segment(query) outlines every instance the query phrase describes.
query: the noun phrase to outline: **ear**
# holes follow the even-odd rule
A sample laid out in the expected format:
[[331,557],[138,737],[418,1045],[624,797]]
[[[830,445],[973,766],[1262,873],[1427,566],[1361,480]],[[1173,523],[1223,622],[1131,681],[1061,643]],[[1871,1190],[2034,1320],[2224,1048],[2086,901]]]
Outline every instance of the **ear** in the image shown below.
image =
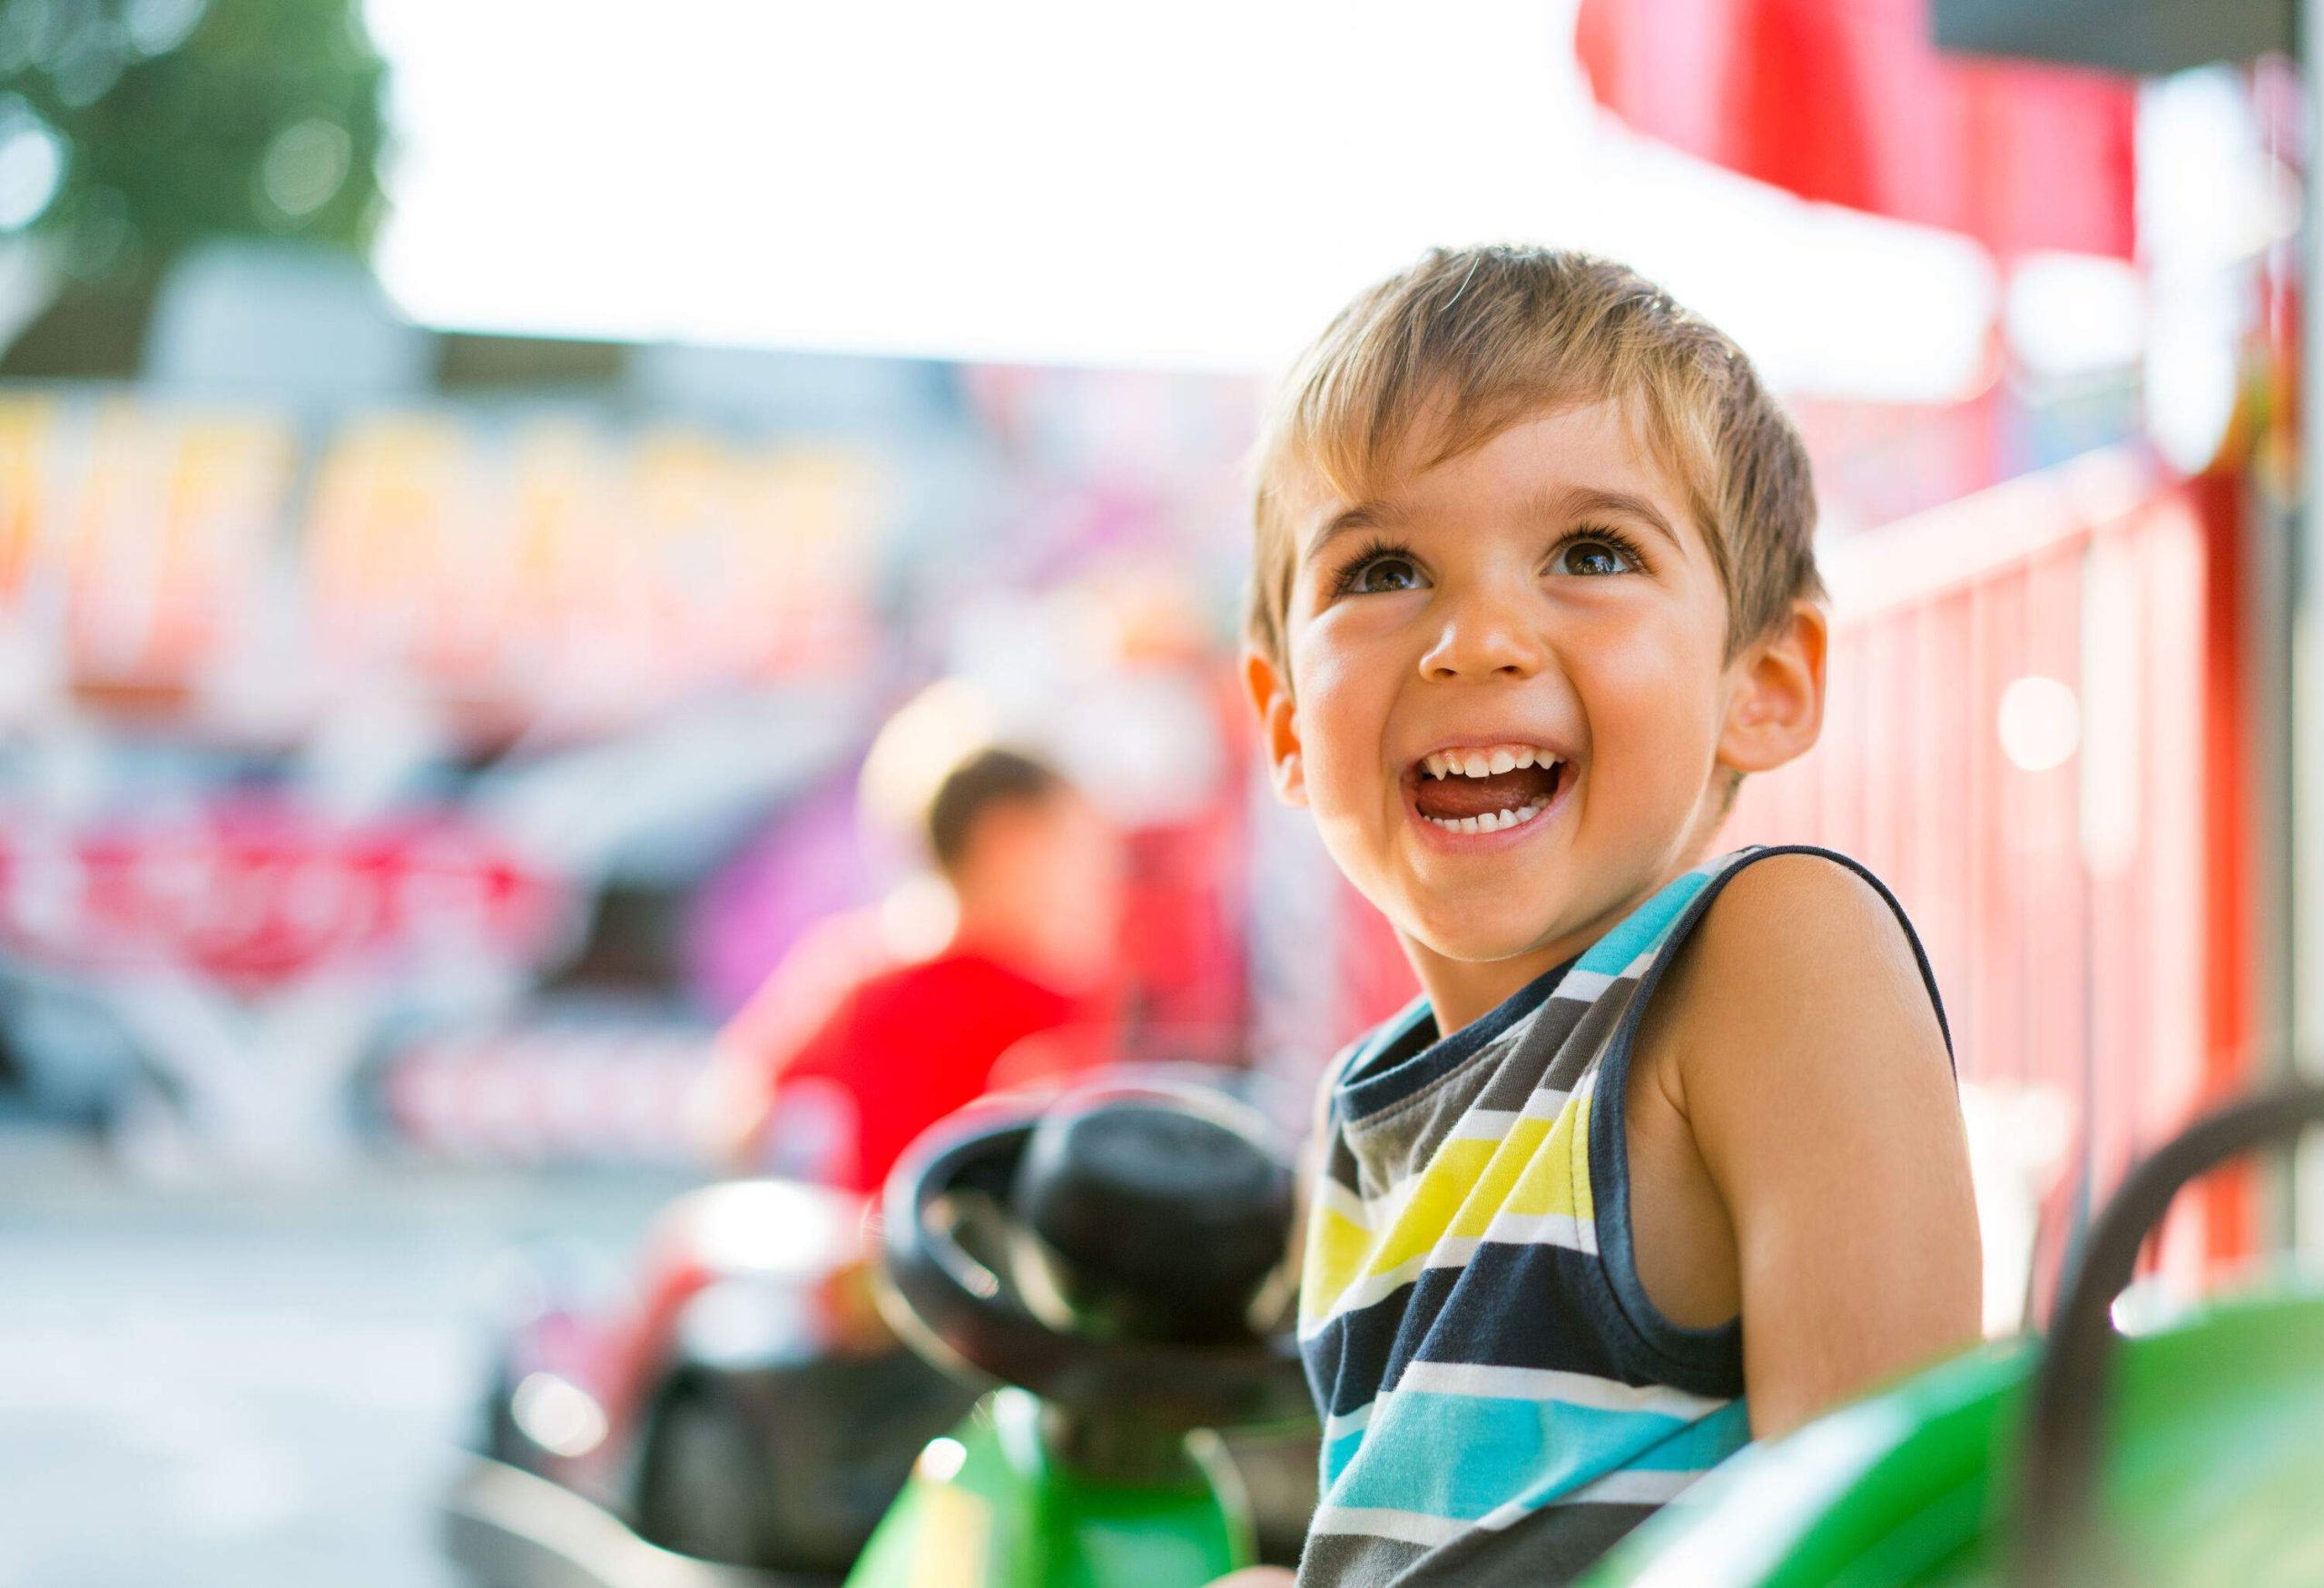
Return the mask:
[[1268,761],[1272,784],[1278,798],[1287,805],[1305,806],[1306,800],[1297,716],[1287,677],[1279,674],[1273,661],[1255,647],[1246,647],[1242,660],[1246,686],[1260,722],[1260,745]]
[[1717,756],[1719,767],[1753,774],[1776,769],[1807,751],[1819,737],[1823,713],[1828,625],[1824,612],[1804,599],[1795,603],[1787,617],[1768,635],[1751,645],[1728,666],[1729,696]]

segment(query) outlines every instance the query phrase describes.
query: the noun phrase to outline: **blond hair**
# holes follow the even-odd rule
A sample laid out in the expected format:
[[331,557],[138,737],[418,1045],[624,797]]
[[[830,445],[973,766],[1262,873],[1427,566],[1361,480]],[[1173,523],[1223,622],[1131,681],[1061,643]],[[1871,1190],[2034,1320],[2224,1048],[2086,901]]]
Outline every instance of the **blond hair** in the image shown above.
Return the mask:
[[1246,626],[1248,639],[1287,676],[1285,627],[1297,554],[1292,516],[1304,478],[1352,503],[1375,492],[1401,463],[1423,469],[1464,453],[1531,412],[1610,399],[1642,420],[1647,442],[1682,488],[1728,594],[1729,656],[1773,629],[1797,599],[1822,597],[1812,548],[1816,508],[1808,462],[1797,433],[1734,342],[1629,268],[1581,253],[1530,247],[1492,246],[1432,252],[1347,305],[1296,364],[1280,390],[1255,459],[1255,574]]

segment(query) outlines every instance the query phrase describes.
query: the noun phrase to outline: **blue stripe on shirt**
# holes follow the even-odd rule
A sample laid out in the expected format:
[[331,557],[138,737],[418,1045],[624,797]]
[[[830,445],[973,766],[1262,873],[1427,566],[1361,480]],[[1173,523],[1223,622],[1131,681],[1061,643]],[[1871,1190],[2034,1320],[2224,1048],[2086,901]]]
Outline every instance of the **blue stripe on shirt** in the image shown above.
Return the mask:
[[1472,1522],[1508,1503],[1538,1504],[1613,1471],[1695,1472],[1708,1468],[1742,1446],[1749,1437],[1747,1408],[1738,1401],[1692,1421],[1648,1411],[1603,1409],[1561,1402],[1397,1390],[1382,1397],[1367,1426],[1335,1441],[1324,1457],[1331,1503],[1341,1507],[1396,1509]]
[[1649,899],[1584,952],[1576,963],[1577,969],[1602,975],[1618,976],[1657,942],[1680,916],[1710,877],[1699,871],[1683,874]]

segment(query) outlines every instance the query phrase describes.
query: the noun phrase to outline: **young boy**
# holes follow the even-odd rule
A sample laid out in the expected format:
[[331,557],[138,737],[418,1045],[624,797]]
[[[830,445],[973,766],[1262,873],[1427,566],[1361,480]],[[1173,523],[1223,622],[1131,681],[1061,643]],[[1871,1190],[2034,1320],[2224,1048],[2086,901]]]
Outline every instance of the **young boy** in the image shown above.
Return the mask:
[[[876,1194],[898,1157],[923,1129],[994,1086],[996,1064],[1024,1039],[1102,1020],[1116,964],[1125,864],[1119,833],[1080,792],[1046,763],[1002,747],[974,753],[943,775],[925,813],[927,849],[952,894],[958,918],[948,946],[931,958],[866,964],[851,983],[812,997],[797,975],[780,970],[721,1036],[722,1134],[746,1171],[777,1158],[784,1169],[867,1194]],[[837,1139],[803,1147],[795,1138],[825,1134]]]
[[1755,850],[1706,859],[1740,780],[1807,752],[1820,730],[1827,630],[1810,541],[1816,508],[1801,442],[1733,343],[1627,269],[1572,253],[1500,247],[1433,253],[1344,310],[1288,380],[1258,460],[1256,585],[1246,670],[1278,795],[1311,810],[1334,860],[1399,933],[1424,996],[1337,1060],[1326,1079],[1305,1249],[1301,1342],[1324,1425],[1324,1488],[1298,1583],[1560,1583],[1723,1457],[1977,1337],[1979,1248],[1946,1031],[1925,962],[1894,899],[1854,863],[1818,850]]

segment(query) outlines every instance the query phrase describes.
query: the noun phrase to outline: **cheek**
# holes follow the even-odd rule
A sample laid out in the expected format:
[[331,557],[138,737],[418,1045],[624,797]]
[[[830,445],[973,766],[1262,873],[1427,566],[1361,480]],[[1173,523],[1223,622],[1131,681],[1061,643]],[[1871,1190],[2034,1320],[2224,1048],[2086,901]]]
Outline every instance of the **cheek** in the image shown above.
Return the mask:
[[1382,739],[1394,681],[1344,647],[1318,647],[1295,659],[1303,758],[1310,801],[1320,815],[1355,802],[1378,777]]
[[1717,658],[1693,632],[1674,626],[1659,626],[1659,630],[1632,629],[1608,635],[1602,643],[1580,648],[1573,675],[1577,693],[1590,719],[1592,759],[1608,769],[1643,765],[1659,773],[1693,766],[1715,743],[1720,676]]

